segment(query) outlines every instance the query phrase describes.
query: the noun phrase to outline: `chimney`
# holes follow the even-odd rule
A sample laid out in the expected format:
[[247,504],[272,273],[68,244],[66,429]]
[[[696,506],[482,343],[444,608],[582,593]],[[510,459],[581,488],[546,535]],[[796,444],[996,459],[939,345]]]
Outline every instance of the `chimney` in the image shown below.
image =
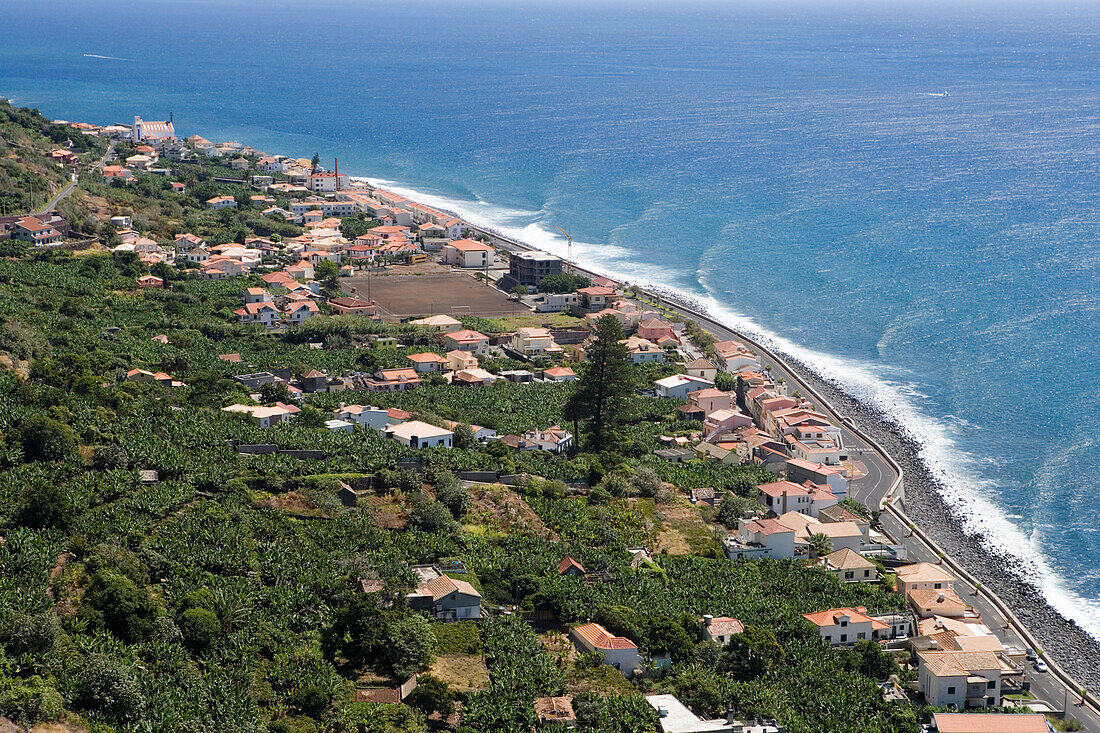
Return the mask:
[[709,614],[703,615],[703,623],[705,627],[710,627],[713,620],[713,616]]

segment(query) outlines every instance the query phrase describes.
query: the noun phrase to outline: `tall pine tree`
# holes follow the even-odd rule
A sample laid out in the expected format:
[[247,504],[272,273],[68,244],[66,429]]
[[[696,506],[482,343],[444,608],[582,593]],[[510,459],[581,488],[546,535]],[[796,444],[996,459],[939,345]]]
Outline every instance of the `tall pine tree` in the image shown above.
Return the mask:
[[564,417],[578,426],[583,421],[583,438],[582,447],[585,451],[597,453],[618,448],[622,435],[621,426],[629,417],[632,391],[634,384],[631,361],[626,346],[619,342],[625,337],[621,325],[613,315],[604,315],[596,321],[594,338],[586,352],[579,377],[563,411]]

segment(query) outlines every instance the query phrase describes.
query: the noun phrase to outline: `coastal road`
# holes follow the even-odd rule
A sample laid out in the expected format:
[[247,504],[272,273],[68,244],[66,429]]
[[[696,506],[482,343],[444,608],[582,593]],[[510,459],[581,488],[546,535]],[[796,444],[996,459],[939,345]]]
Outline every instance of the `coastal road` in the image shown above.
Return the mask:
[[[1065,708],[1068,716],[1076,719],[1084,726],[1084,730],[1100,733],[1100,716],[1090,707],[1077,705],[1079,698],[1074,690],[1069,689],[1050,673],[1038,673],[1028,662],[1025,671],[1025,679],[1031,683],[1031,692],[1038,698],[1046,702],[1055,710],[1061,711]],[[1014,645],[1026,649],[1028,645],[1015,631],[996,607],[983,595],[975,592],[975,588],[962,578],[955,581],[955,590],[964,601],[978,610],[987,626],[1007,645]],[[892,514],[883,513],[880,519],[886,534],[904,540],[911,562],[939,563],[940,559],[937,553],[927,546],[917,536],[911,536],[907,527],[903,526]]]
[[[903,497],[899,471],[885,455],[883,450],[855,431],[852,425],[836,406],[823,399],[813,399],[814,391],[798,373],[756,341],[700,313],[663,299],[658,294],[650,293],[665,308],[683,317],[695,320],[719,340],[736,340],[756,348],[763,364],[770,364],[772,378],[784,377],[792,389],[798,389],[837,425],[841,427],[843,441],[851,458],[861,464],[863,475],[849,480],[849,496],[872,509],[879,509],[888,495],[896,498]],[[1068,686],[1051,673],[1037,673],[1029,664],[1024,675],[1031,683],[1033,694],[1060,712],[1065,704],[1068,716],[1077,719],[1085,731],[1100,733],[1100,716],[1096,709],[1087,705],[1077,706],[1076,688]],[[989,599],[961,578],[955,585],[962,599],[977,609],[986,623],[1006,644],[1026,648],[1027,644]],[[887,511],[881,515],[881,528],[894,544],[904,544],[909,562],[940,562],[940,556]],[[532,248],[503,237],[493,231],[477,229],[490,237],[494,245],[510,251],[524,251]],[[592,277],[600,274],[574,266],[575,271]]]

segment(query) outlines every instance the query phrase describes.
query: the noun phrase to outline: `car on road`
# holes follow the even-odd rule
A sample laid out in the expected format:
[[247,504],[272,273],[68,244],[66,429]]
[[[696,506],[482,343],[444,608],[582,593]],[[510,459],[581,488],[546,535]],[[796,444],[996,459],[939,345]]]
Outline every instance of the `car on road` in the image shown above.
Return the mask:
[[1048,667],[1046,663],[1041,659],[1036,659],[1033,664],[1034,669],[1038,672],[1042,673],[1046,673],[1048,671]]
[[1028,648],[1026,651],[1026,657],[1027,661],[1034,661],[1038,659],[1037,652],[1032,648]]

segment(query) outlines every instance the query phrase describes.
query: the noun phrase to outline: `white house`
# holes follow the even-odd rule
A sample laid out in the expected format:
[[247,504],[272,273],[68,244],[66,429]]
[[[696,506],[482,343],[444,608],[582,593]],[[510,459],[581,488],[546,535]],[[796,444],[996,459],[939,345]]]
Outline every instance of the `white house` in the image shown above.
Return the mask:
[[642,364],[652,362],[661,362],[665,361],[665,353],[661,348],[651,341],[636,336],[632,336],[620,342],[626,345],[632,361],[635,364]]
[[308,180],[310,190],[316,193],[334,193],[339,190],[344,190],[348,188],[349,176],[345,174],[337,174],[331,171],[311,173]]
[[698,377],[713,382],[717,374],[717,368],[710,360],[701,357],[690,361],[685,364],[685,370],[688,375]]
[[234,311],[242,324],[258,324],[272,329],[279,324],[281,315],[278,309],[269,302],[251,302],[246,304],[241,308]]
[[1001,664],[996,654],[989,651],[971,652],[949,651],[920,651],[918,655],[918,682],[927,704],[934,706],[953,707],[959,709],[982,708],[1000,705],[1001,699]]
[[437,621],[450,622],[481,618],[481,594],[469,582],[449,577],[433,566],[419,566],[412,569],[421,577],[417,589],[407,596],[407,601],[410,608],[430,612]]
[[743,624],[737,619],[730,617],[716,617],[709,615],[704,615],[700,620],[703,628],[703,632],[707,639],[724,647],[733,636],[744,631]]
[[390,425],[382,431],[387,437],[409,447],[419,449],[440,446],[451,449],[453,440],[453,432],[418,420],[414,420],[397,425]]
[[298,324],[303,322],[314,316],[319,315],[319,307],[314,301],[306,300],[288,305],[284,313],[288,322],[294,324]]
[[872,640],[877,636],[889,631],[888,625],[867,615],[864,606],[855,608],[838,608],[802,615],[818,628],[820,636],[833,646],[851,645],[860,640]]
[[713,382],[704,379],[683,374],[678,374],[654,381],[656,396],[661,397],[680,399],[686,399],[690,393],[701,389],[714,387]]
[[788,481],[780,481],[760,485],[758,488],[762,494],[762,501],[774,515],[782,515],[789,511],[794,511],[809,515],[812,504],[811,493],[805,488]]
[[729,559],[749,559],[762,558],[789,559],[794,557],[795,549],[795,530],[778,519],[741,519],[738,523],[738,532],[736,537],[727,537],[722,543]]
[[333,411],[334,418],[351,422],[380,431],[389,425],[402,421],[393,419],[387,410],[372,406],[354,405],[345,405]]
[[523,435],[522,449],[535,450],[544,450],[559,454],[568,450],[573,444],[573,435],[560,427],[555,426],[542,430],[537,429],[529,431]]
[[628,674],[641,666],[638,646],[628,638],[616,636],[607,631],[601,624],[589,623],[572,628],[570,635],[579,650],[583,653],[599,653],[606,664]]
[[448,358],[433,352],[424,352],[420,353],[407,355],[406,358],[411,364],[413,369],[419,373],[424,373],[443,372],[448,363]]
[[832,573],[843,583],[863,583],[878,582],[878,572],[876,566],[858,553],[848,548],[842,548],[827,555],[820,560],[820,564],[826,571]]
[[492,263],[492,248],[484,243],[468,239],[459,239],[444,245],[442,249],[442,256],[444,263],[463,268],[483,268]]
[[297,408],[280,404],[273,406],[253,406],[237,404],[223,408],[222,411],[248,414],[257,425],[262,428],[267,428],[280,423],[299,411]]
[[234,198],[230,196],[219,196],[207,200],[206,205],[208,209],[217,210],[228,208],[236,208],[237,204]]

